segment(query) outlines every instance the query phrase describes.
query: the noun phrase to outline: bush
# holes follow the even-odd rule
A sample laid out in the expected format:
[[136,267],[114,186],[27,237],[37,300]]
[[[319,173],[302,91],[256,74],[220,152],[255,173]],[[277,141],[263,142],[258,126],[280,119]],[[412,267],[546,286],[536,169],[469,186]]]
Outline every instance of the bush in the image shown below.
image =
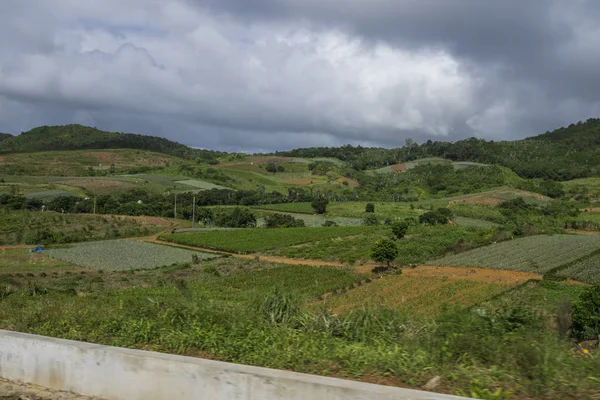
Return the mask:
[[430,211],[419,216],[419,222],[423,224],[434,225],[438,225],[447,224],[449,221],[449,219],[445,212],[441,212],[437,211]]
[[401,222],[399,221],[392,224],[392,231],[394,235],[395,235],[397,239],[402,239],[406,234],[408,230],[409,226],[407,222]]
[[398,248],[393,240],[388,238],[383,238],[375,243],[371,251],[371,257],[374,261],[379,262],[386,262],[389,268],[391,262],[398,256],[399,252]]
[[286,228],[301,227],[305,227],[305,222],[301,219],[297,219],[292,216],[287,214],[282,214],[276,213],[270,215],[265,218],[265,222],[266,228]]
[[594,285],[585,289],[582,293],[577,301],[573,304],[572,315],[572,331],[574,336],[580,340],[593,339],[598,339],[600,336],[600,283],[595,283]]
[[320,214],[325,214],[326,212],[326,208],[329,202],[327,199],[323,198],[318,198],[313,201],[311,205],[315,212],[315,213]]
[[296,295],[288,293],[283,293],[276,287],[273,292],[265,297],[259,305],[259,313],[271,323],[274,324],[283,324],[291,322],[295,318],[299,316],[301,311],[300,307],[301,303],[300,299]]
[[375,214],[366,214],[363,218],[363,225],[366,226],[375,226],[379,225],[379,220]]
[[268,163],[265,169],[266,169],[267,172],[276,173],[277,171],[277,166],[273,163]]
[[322,226],[325,227],[335,227],[339,225],[334,221],[328,220],[324,222]]
[[375,205],[372,203],[367,203],[365,208],[365,212],[370,213],[374,213],[375,211]]

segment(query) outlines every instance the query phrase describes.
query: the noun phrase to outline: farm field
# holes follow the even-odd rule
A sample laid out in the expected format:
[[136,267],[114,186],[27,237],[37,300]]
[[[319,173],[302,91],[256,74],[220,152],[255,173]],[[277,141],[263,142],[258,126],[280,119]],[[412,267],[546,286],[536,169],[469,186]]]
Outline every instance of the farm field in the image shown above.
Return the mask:
[[[310,214],[284,213],[290,215],[296,219],[299,219],[304,221],[306,227],[322,227],[326,221],[331,221],[335,222],[339,226],[359,226],[363,225],[363,220],[358,218],[336,217],[327,217],[319,215]],[[258,210],[256,214],[259,218],[259,221],[257,221],[257,226],[264,226],[264,218],[273,212]]]
[[[383,221],[386,217],[400,219],[412,217],[417,217],[425,211],[410,208],[411,203],[388,202],[372,202],[375,206],[375,215]],[[365,209],[367,202],[331,202],[327,207],[327,211],[324,217],[327,218],[335,217],[356,218],[362,218],[366,214]],[[292,203],[272,204],[255,206],[252,208],[292,213],[315,214],[310,202],[306,203],[298,202],[300,203]],[[413,206],[417,206],[416,202]]]
[[107,241],[81,243],[75,244],[69,248],[48,249],[46,253],[51,257],[84,267],[101,270],[119,270],[150,269],[174,264],[191,263],[194,255],[201,261],[219,256],[166,246],[130,240],[113,240]]
[[428,263],[432,265],[449,266],[457,266],[506,269],[543,274],[553,269],[572,262],[592,253],[600,248],[600,236],[568,235],[539,235],[521,238],[498,243],[442,258]]
[[380,168],[372,171],[379,174],[384,173],[400,172],[412,169],[419,165],[423,165],[430,164],[434,165],[445,164],[451,164],[457,169],[465,168],[471,166],[486,166],[488,165],[474,162],[453,162],[450,160],[434,157],[429,157],[397,164]]
[[596,282],[600,282],[600,251],[597,251],[590,256],[575,262],[563,269],[561,269],[555,274],[558,276],[567,278],[591,284]]
[[[491,242],[492,234],[489,230],[453,225],[445,225],[443,226],[425,226],[411,227],[405,238],[396,242],[400,253],[394,262],[405,265],[412,263],[422,263],[432,258],[441,256],[458,246],[458,241],[463,240],[463,246],[478,247]],[[316,238],[307,243],[272,250],[267,254],[296,259],[315,259],[329,261],[356,263],[364,263],[370,261],[370,251],[374,243],[382,238],[391,236],[391,230],[387,227],[380,227],[379,229],[359,230],[353,235],[348,237]]]
[[158,225],[161,219],[111,216],[104,215],[65,214],[45,212],[11,211],[0,215],[0,244],[10,245],[21,244],[33,245],[38,244],[50,244],[118,238],[123,237],[146,236],[164,230],[164,225]]
[[549,197],[536,193],[516,189],[507,187],[502,187],[493,190],[465,195],[449,197],[444,200],[447,200],[450,206],[463,203],[487,205],[490,206],[495,206],[505,201],[514,199],[521,196],[526,202],[538,205],[547,205],[551,200]]
[[175,183],[192,187],[193,188],[204,190],[217,189],[228,189],[223,186],[213,184],[209,182],[197,180],[182,180],[178,181],[175,181]]
[[381,227],[324,227],[319,228],[284,228],[264,229],[264,228],[223,231],[198,232],[168,235],[161,235],[159,239],[180,244],[238,253],[254,253],[279,248],[284,248],[309,242],[327,239],[345,237],[365,233],[379,231]]
[[472,218],[457,216],[453,217],[454,223],[461,226],[467,226],[481,228],[485,229],[489,229],[500,226],[499,224],[481,219]]
[[318,303],[319,306],[325,306],[333,312],[338,313],[353,309],[385,307],[412,314],[425,315],[437,315],[445,306],[461,308],[479,304],[515,286],[516,283],[502,282],[490,282],[470,280],[449,279],[448,277],[426,277],[397,275],[399,276],[387,276],[337,296],[332,296]]

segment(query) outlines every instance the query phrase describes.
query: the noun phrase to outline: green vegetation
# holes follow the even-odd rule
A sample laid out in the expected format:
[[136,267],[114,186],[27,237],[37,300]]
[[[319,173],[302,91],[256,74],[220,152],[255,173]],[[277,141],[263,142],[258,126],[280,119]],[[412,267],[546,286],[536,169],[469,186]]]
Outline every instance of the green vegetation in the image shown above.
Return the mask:
[[185,245],[241,253],[252,253],[275,249],[284,249],[292,246],[314,241],[345,237],[375,231],[382,228],[344,227],[331,227],[329,228],[288,228],[260,229],[225,231],[216,231],[166,235],[161,235],[159,239]]
[[70,263],[52,258],[48,256],[47,251],[43,252],[30,253],[26,248],[7,248],[4,252],[0,252],[0,276],[8,274],[23,273],[21,274],[34,273],[48,273],[49,271],[58,272],[72,271],[79,270],[79,267]]
[[538,273],[543,274],[551,270],[579,259],[600,249],[600,237],[576,235],[537,235],[503,242],[453,255],[431,262],[433,265],[474,267],[498,269],[504,269]]
[[203,253],[161,245],[130,240],[113,240],[106,241],[83,243],[76,244],[68,248],[60,248],[47,250],[47,254],[51,257],[84,267],[101,270],[117,270],[150,269],[173,264],[190,263],[196,260],[202,260],[216,257],[215,255]]
[[577,302],[574,303],[572,316],[573,322],[573,333],[580,339],[595,340],[600,337],[600,283],[597,283],[592,286],[585,289],[580,296]]

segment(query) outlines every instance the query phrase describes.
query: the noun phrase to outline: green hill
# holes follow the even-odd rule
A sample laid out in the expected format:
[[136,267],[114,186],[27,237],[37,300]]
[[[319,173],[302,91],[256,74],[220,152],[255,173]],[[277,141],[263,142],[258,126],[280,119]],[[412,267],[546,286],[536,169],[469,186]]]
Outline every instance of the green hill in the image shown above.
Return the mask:
[[5,140],[13,137],[13,135],[5,133],[0,133],[0,142],[4,141]]
[[57,150],[114,149],[122,149],[126,148],[140,150],[146,150],[192,160],[199,159],[205,161],[209,161],[226,154],[221,152],[197,149],[159,137],[136,134],[109,132],[102,131],[95,128],[79,125],[67,125],[65,126],[41,126],[15,136],[6,137],[0,141],[0,154],[19,153],[26,153]]
[[452,161],[471,162],[504,166],[510,168],[523,178],[538,178],[558,180],[567,180],[600,175],[600,119],[590,119],[585,122],[581,122],[533,137],[514,141],[488,141],[481,139],[471,138],[455,142],[428,141],[420,145],[410,141],[403,147],[390,149],[357,147],[348,145],[335,148],[319,147],[300,149],[275,153],[281,156],[313,158],[318,157],[335,157],[347,162],[348,165],[357,170],[376,169],[401,163],[406,163],[428,157],[438,157]]

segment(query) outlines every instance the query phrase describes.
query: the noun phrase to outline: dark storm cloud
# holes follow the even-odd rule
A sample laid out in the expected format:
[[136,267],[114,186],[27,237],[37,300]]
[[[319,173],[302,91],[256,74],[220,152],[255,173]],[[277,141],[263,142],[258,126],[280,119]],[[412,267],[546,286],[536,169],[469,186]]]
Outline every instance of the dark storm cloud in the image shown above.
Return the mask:
[[352,144],[398,146],[408,137],[421,141],[431,139],[453,140],[471,136],[499,139],[519,138],[600,114],[600,52],[599,3],[590,1],[369,0],[168,0],[133,0],[125,1],[57,0],[51,4],[41,0],[0,3],[0,35],[11,39],[0,47],[0,131],[18,132],[36,125],[77,122],[112,130],[157,134],[195,146],[250,151],[290,148],[299,146]]

